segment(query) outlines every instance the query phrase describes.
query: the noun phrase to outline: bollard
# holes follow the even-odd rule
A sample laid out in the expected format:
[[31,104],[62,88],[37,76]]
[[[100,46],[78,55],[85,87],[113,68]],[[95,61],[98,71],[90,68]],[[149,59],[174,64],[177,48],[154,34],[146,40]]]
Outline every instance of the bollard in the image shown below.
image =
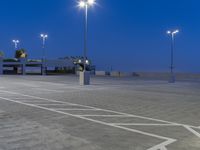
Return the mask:
[[0,75],[3,75],[3,57],[0,57]]
[[20,60],[22,68],[22,75],[26,75],[26,60],[27,62],[26,58],[20,58]]

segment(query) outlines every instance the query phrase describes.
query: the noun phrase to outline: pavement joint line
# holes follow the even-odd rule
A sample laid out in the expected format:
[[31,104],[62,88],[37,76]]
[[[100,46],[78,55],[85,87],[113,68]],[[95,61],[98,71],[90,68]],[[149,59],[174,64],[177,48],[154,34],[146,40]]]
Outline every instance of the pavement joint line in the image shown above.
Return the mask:
[[17,84],[30,87],[33,88],[39,88],[40,86],[35,85],[35,86],[27,83],[15,82],[13,82],[13,84]]
[[39,90],[51,92],[60,92],[58,93],[66,92],[61,90],[56,90],[43,88],[35,88],[33,89]]
[[[151,118],[149,117],[140,116],[126,113],[114,111],[112,110],[108,110],[95,107],[89,106],[78,104],[71,103],[67,102],[62,102],[65,103],[66,103],[70,105],[81,106],[88,108],[103,110],[104,111],[113,113],[121,115],[131,116],[132,117],[144,119],[149,120],[160,122],[171,124],[182,126],[197,127],[195,126],[185,124],[177,123],[163,120]],[[43,98],[36,96],[28,95],[20,93],[13,92],[2,90],[0,90],[1,93],[1,91],[3,92],[13,94],[24,96],[30,97],[38,99],[45,100],[51,102],[61,102],[56,100],[51,99]]]
[[[73,84],[67,84],[69,85],[73,85],[69,87],[70,88],[66,87],[66,84],[58,83],[46,82],[36,81],[39,83],[43,83],[52,85],[56,86],[55,85],[61,86],[60,85],[64,86],[62,87],[66,89],[71,89],[83,91],[90,90],[88,91],[95,89],[93,88],[100,89],[105,89],[105,87],[99,87],[93,86],[89,86],[89,88],[84,88],[83,90],[82,86],[78,86]],[[45,91],[60,92],[58,90],[48,89],[41,88],[41,86],[37,87],[33,86],[32,85],[27,83],[28,84],[23,84],[26,86],[28,86],[36,89],[40,89]],[[23,85],[21,83],[17,83],[15,84],[20,84]],[[63,91],[61,92],[65,92],[67,91]],[[70,92],[72,92],[71,90]]]
[[28,106],[41,109],[46,110],[57,113],[66,115],[74,117],[85,120],[95,123],[104,125],[120,129],[131,132],[140,134],[156,138],[164,140],[166,140],[166,141],[158,145],[152,147],[152,148],[146,150],[158,150],[154,148],[154,147],[158,148],[156,147],[160,148],[167,145],[171,144],[177,141],[178,140],[174,139],[158,135],[142,131],[138,130],[125,127],[114,125],[101,121],[80,116],[71,114],[66,112],[58,111],[57,110],[44,107],[31,104],[29,104],[22,102],[14,100],[8,98],[0,97],[1,99],[12,102],[27,106]]
[[[101,108],[97,108],[95,107],[89,106],[78,104],[67,102],[60,101],[51,99],[43,98],[35,96],[23,94],[14,92],[7,91],[3,91],[6,93],[18,95],[25,96],[32,98],[43,100],[49,101],[50,102],[54,102],[63,103],[74,106],[81,106],[86,108],[99,109]],[[0,91],[2,91],[1,89]]]

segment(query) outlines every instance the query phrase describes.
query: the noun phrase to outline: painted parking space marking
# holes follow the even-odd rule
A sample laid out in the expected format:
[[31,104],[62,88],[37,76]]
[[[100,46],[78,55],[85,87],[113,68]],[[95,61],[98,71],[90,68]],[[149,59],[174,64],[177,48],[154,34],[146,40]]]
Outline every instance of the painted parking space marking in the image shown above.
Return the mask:
[[[105,125],[124,130],[149,136],[160,139],[164,140],[166,141],[162,143],[154,146],[148,149],[149,150],[167,150],[166,146],[167,146],[177,141],[176,139],[162,136],[156,134],[145,132],[143,131],[130,128],[129,125],[142,126],[170,126],[174,127],[179,126],[184,127],[184,128],[192,133],[199,138],[200,138],[200,136],[198,132],[192,129],[193,128],[199,128],[194,126],[190,125],[183,124],[162,120],[146,117],[135,115],[120,112],[109,110],[99,108],[95,107],[78,104],[71,103],[67,102],[62,102],[61,106],[66,103],[66,104],[71,105],[83,107],[83,108],[80,115],[75,113],[69,112],[68,110],[78,111],[78,108],[77,110],[72,108],[73,109],[58,108],[60,109],[54,108],[49,108],[44,105],[36,104],[32,104],[15,100],[8,98],[4,97],[0,97],[1,99],[13,102],[24,105],[42,109],[58,113],[67,115],[96,123],[102,124]],[[114,117],[124,118],[128,117],[144,119],[157,122],[159,123],[132,123],[134,122],[126,123],[106,123],[108,122],[98,120],[98,116],[99,117],[107,117],[105,118]],[[1,92],[5,92],[6,93],[20,95],[23,97],[31,97],[40,100],[45,100],[50,103],[53,102],[60,102],[60,101],[43,98],[35,96],[27,95],[19,93],[14,92],[4,91],[1,90]],[[86,114],[85,109],[86,108],[88,108],[91,112],[91,110],[114,113],[112,114],[96,114],[90,113],[92,114]],[[97,117],[97,118],[89,118],[91,117]]]
[[200,133],[199,133],[190,127],[186,125],[187,126],[184,126],[186,129],[195,135],[200,138]]
[[178,126],[174,124],[157,124],[147,123],[149,124],[145,123],[147,124],[141,123],[112,123],[110,124],[121,126]]
[[61,111],[65,111],[69,110],[70,112],[70,110],[77,111],[89,111],[87,110],[92,111],[99,111],[96,109],[83,109],[71,108],[72,109],[68,108],[54,108],[57,110]]

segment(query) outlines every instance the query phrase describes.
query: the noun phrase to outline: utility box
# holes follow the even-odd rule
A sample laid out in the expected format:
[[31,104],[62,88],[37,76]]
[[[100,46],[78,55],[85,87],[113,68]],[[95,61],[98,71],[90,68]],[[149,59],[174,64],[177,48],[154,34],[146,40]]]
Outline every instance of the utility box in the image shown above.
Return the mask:
[[79,75],[79,79],[80,85],[90,85],[90,71],[82,71],[84,72],[81,71]]

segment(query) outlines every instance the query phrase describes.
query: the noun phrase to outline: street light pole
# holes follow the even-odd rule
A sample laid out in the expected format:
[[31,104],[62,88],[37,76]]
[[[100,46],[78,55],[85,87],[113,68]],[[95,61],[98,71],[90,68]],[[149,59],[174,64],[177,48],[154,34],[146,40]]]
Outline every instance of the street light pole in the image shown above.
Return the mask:
[[43,65],[42,66],[42,75],[45,75],[46,73],[45,69],[46,71],[46,56],[45,47],[46,41],[48,37],[48,35],[46,34],[41,34],[40,37],[42,38],[42,42],[43,56],[42,61]]
[[85,23],[84,32],[84,53],[83,72],[80,72],[80,85],[89,85],[90,83],[90,72],[88,72],[86,68],[87,66],[86,62],[87,60],[87,50],[88,52],[87,42],[88,26],[88,9],[89,7],[94,5],[96,3],[95,0],[80,0],[78,5],[80,8],[84,8],[85,10],[85,14],[84,25]]
[[84,38],[84,73],[86,70],[86,66],[87,52],[87,39],[88,25],[87,26],[88,22],[88,4],[86,4],[85,7],[85,23]]
[[14,43],[15,49],[16,51],[18,49],[18,45],[20,41],[18,40],[13,40],[12,42]]
[[174,30],[176,31],[167,31],[167,34],[169,34],[171,38],[171,61],[170,72],[171,76],[169,82],[170,83],[175,83],[175,82],[176,78],[175,80],[174,67],[175,69],[174,64],[174,50],[175,40],[175,36],[178,32],[179,34],[179,30]]

